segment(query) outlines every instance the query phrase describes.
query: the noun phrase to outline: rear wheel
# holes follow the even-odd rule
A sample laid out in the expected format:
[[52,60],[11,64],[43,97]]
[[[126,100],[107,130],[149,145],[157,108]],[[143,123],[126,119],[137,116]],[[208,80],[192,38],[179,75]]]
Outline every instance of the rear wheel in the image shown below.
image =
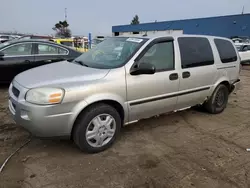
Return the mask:
[[228,101],[229,92],[228,88],[224,84],[220,84],[215,90],[210,98],[204,105],[205,108],[209,113],[216,114],[223,112],[227,105]]
[[120,132],[121,124],[121,119],[119,113],[112,106],[104,104],[98,104],[89,107],[79,118],[76,124],[74,129],[73,134],[74,141],[79,148],[83,151],[90,153],[95,153],[100,152],[110,147],[116,139]]

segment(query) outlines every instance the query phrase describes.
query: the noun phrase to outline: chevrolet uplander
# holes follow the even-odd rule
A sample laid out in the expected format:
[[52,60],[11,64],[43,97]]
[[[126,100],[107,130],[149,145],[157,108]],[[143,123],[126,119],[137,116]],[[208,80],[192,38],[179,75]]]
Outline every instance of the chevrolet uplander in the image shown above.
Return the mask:
[[143,37],[112,37],[108,38],[94,48],[83,54],[70,62],[64,61],[31,69],[21,73],[14,78],[9,88],[9,108],[17,124],[22,126],[37,137],[65,137],[73,140],[81,150],[91,153],[103,151],[111,146],[116,139],[122,126],[135,121],[161,114],[186,109],[198,105],[203,107],[210,113],[215,114],[220,113],[226,108],[229,95],[239,87],[240,59],[236,48],[231,40],[219,37],[196,35],[175,35],[171,36]]

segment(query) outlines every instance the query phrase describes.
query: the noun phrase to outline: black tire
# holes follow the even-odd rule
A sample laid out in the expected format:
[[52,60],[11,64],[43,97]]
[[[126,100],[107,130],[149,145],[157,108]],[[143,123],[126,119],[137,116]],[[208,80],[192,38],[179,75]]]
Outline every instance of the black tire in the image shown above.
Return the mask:
[[218,114],[222,112],[223,112],[227,105],[228,101],[229,92],[228,87],[223,84],[221,84],[217,86],[217,87],[214,91],[212,95],[209,99],[204,105],[205,108],[209,113],[214,114]]
[[[106,104],[101,103],[99,104],[95,104],[86,109],[78,118],[76,122],[75,126],[73,130],[73,139],[75,143],[79,148],[81,151],[89,153],[97,153],[105,150],[109,148],[114,142],[118,136],[120,132],[121,128],[121,118],[119,114],[116,109],[111,106]],[[94,147],[89,144],[86,137],[86,132],[89,124],[92,120],[92,119],[101,114],[107,114],[111,115],[114,119],[116,124],[116,129],[113,137],[112,138],[106,145],[98,147]]]

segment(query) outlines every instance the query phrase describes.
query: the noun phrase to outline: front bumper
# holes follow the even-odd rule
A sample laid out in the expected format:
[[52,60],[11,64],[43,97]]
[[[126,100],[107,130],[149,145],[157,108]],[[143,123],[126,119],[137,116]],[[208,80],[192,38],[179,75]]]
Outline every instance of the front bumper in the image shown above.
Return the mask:
[[[25,101],[25,93],[29,90],[23,87],[16,82],[13,82],[9,88],[9,109],[15,122],[19,125],[23,126],[27,130],[33,135],[39,137],[59,137],[70,136],[71,132],[72,125],[71,121],[73,114],[70,110],[72,108],[72,104],[47,105],[37,105],[29,103]],[[20,93],[13,92],[13,85],[19,92]]]

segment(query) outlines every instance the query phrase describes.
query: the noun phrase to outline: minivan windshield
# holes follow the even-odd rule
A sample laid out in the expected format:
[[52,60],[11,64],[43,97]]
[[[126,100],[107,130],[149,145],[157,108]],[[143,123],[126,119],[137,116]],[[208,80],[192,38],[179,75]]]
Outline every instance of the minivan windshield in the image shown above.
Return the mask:
[[127,62],[131,56],[137,52],[138,50],[148,39],[144,38],[140,38],[120,37],[111,37],[106,39],[100,43],[94,48],[89,50],[89,51],[84,53],[73,61],[75,63],[81,64],[81,65],[93,68],[108,69],[116,68],[121,66]]

